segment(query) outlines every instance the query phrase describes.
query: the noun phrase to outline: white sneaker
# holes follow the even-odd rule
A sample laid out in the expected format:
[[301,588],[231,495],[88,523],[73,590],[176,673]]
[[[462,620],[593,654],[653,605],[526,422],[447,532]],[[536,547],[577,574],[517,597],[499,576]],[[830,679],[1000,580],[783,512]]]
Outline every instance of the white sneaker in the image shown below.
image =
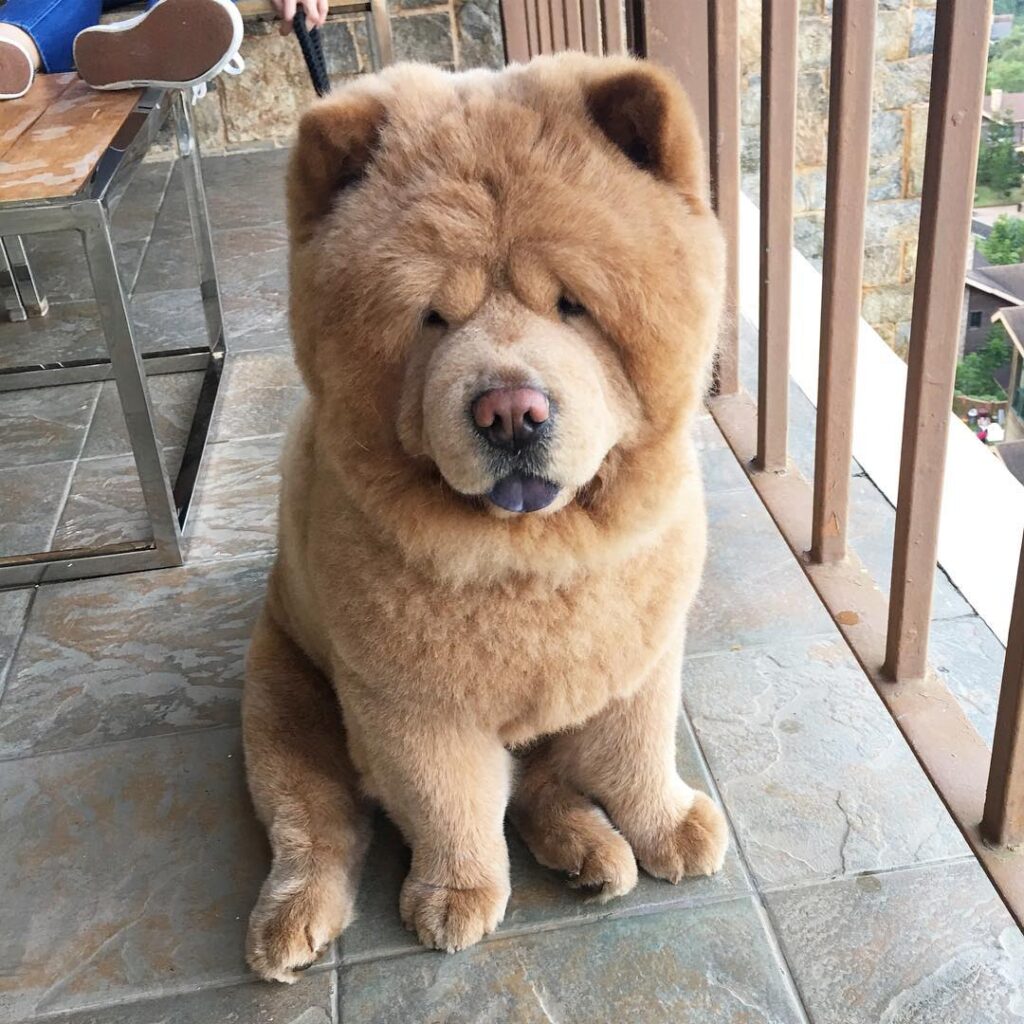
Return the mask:
[[201,87],[223,71],[237,75],[245,66],[238,52],[242,41],[243,23],[236,6],[229,0],[160,0],[155,6],[137,17],[120,22],[87,28],[78,34],[74,42],[74,56],[79,76],[91,86],[103,90],[148,87],[187,89]]

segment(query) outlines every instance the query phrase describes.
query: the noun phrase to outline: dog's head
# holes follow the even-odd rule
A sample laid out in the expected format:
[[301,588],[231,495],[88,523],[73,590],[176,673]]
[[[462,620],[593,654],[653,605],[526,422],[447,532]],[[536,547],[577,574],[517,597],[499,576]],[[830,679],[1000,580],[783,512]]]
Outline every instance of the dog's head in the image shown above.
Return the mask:
[[707,203],[702,150],[688,102],[668,74],[640,61],[567,54],[504,70],[451,75],[419,65],[401,65],[359,82],[311,109],[303,118],[289,176],[292,317],[297,356],[313,399],[318,441],[337,462],[351,497],[412,549],[427,551],[447,569],[485,555],[491,566],[566,555],[576,560],[599,533],[609,541],[650,530],[667,511],[685,463],[685,430],[706,383],[721,293],[722,245]]

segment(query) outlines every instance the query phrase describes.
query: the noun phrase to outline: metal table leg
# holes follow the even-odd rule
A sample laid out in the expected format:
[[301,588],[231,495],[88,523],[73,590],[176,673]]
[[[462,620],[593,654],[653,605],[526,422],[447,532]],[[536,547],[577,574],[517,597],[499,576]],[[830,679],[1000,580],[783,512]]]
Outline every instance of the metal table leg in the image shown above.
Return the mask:
[[141,356],[135,343],[127,299],[117,264],[105,208],[98,201],[78,204],[80,226],[102,324],[104,329],[115,380],[157,549],[166,559],[167,565],[180,565],[182,561],[181,533],[175,503],[165,471],[161,450],[156,434]]
[[49,307],[47,297],[40,294],[21,237],[16,234],[2,237],[2,244],[21,304],[28,316],[46,316]]
[[186,91],[175,94],[173,105],[177,142],[193,239],[200,275],[200,284],[210,355],[192,424],[173,491],[180,514],[180,527],[184,531],[191,498],[200,469],[215,408],[225,353],[222,307],[202,171],[201,155],[194,127],[190,98]]
[[28,316],[18,289],[14,270],[6,247],[0,239],[0,294],[2,294],[3,307],[5,319],[11,322],[24,322]]

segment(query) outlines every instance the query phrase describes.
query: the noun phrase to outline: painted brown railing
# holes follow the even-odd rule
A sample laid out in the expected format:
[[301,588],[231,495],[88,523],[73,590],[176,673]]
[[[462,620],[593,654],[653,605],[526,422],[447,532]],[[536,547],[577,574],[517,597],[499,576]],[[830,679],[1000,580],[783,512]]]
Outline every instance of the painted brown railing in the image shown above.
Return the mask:
[[616,0],[503,0],[502,11],[507,60],[522,63],[535,56],[570,49],[576,49],[599,55],[625,53],[627,48],[627,7]]
[[[711,412],[857,658],[1019,924],[1024,924],[1024,857],[1011,849],[1024,840],[1024,555],[1022,551],[992,752],[985,744],[946,685],[928,667],[927,650],[949,420],[951,409],[991,9],[989,0],[943,0],[937,6],[917,263],[910,342],[890,598],[872,585],[856,555],[846,548],[870,127],[875,5],[871,0],[833,0],[828,150],[815,470],[810,484],[787,463],[786,442],[793,155],[791,134],[793,83],[798,70],[794,41],[799,0],[763,0],[759,367],[758,403],[739,390],[734,365],[736,340],[729,334]],[[712,99],[711,165],[718,200],[720,216],[733,254],[738,248],[731,165],[740,124],[731,101],[719,107],[714,98],[738,78],[737,0],[709,0],[708,92]]]
[[725,325],[709,409],[796,557],[1017,922],[1024,925],[1024,854],[1012,850],[1024,840],[1024,548],[1021,554],[993,745],[990,751],[942,680],[928,666],[927,651],[941,503],[992,0],[940,0],[937,7],[890,594],[887,600],[847,545],[856,372],[869,159],[875,0],[833,0],[827,177],[814,480],[808,483],[787,460],[794,139],[799,0],[762,0],[762,72],[758,395],[756,402],[740,388],[738,330],[739,176],[739,0],[506,0],[503,6],[509,59],[516,60],[569,47],[601,54],[629,49],[671,67],[687,87],[707,138],[713,200],[726,236],[729,262]]

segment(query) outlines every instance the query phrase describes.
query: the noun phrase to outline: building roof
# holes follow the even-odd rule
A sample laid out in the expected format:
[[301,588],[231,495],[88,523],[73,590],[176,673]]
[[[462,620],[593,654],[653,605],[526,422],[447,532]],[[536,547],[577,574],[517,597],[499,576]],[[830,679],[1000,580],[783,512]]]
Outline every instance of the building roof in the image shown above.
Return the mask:
[[1002,443],[995,446],[995,450],[1013,476],[1020,482],[1024,484],[1024,440],[1017,440]]
[[1024,305],[1024,264],[1012,264],[1008,265],[989,265],[982,268],[974,267],[967,270],[965,279],[968,287],[977,289],[1000,298],[1013,305]]
[[1024,306],[1000,308],[992,317],[992,321],[1002,323],[1006,330],[1012,342],[1021,354],[1024,355]]
[[982,116],[991,120],[994,116],[1001,119],[1008,116],[1015,124],[1024,121],[1024,92],[1004,92],[996,98],[996,107],[993,109],[993,95],[985,95],[983,102]]

